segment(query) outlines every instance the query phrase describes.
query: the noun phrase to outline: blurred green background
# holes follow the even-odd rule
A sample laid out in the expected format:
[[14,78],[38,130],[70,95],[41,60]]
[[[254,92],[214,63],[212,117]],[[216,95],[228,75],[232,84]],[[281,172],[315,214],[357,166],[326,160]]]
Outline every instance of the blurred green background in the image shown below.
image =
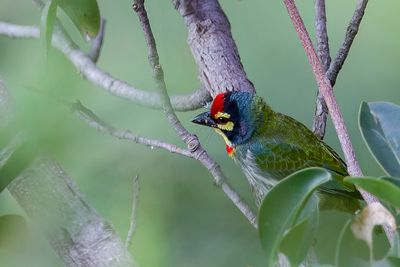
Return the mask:
[[[163,267],[170,266],[263,266],[263,257],[257,233],[224,194],[213,185],[211,176],[198,162],[162,151],[119,140],[98,132],[79,121],[63,106],[52,99],[28,90],[32,87],[71,101],[78,99],[107,122],[122,129],[130,129],[138,134],[182,145],[160,111],[148,109],[114,96],[84,80],[65,57],[56,50],[51,50],[47,60],[41,43],[37,40],[13,40],[0,35],[0,75],[14,96],[17,109],[26,125],[46,137],[49,153],[58,160],[67,172],[78,184],[91,204],[113,225],[120,236],[125,239],[129,224],[132,176],[139,175],[141,187],[137,227],[131,251],[141,266]],[[223,0],[221,3],[231,22],[233,35],[237,43],[244,66],[258,93],[264,97],[274,109],[292,116],[310,126],[314,107],[316,85],[305,56],[283,5],[281,1],[249,0]],[[358,110],[361,101],[389,101],[400,104],[400,81],[399,70],[400,54],[399,15],[400,2],[395,0],[370,1],[359,33],[334,88],[364,173],[370,175],[383,175],[363,143],[357,125]],[[145,42],[136,17],[128,0],[116,1],[99,0],[100,10],[107,23],[104,47],[98,64],[101,68],[141,89],[155,90],[147,58]],[[199,87],[196,67],[186,42],[186,30],[181,18],[169,1],[148,1],[147,6],[170,94],[187,93]],[[203,144],[220,164],[231,182],[249,203],[253,201],[242,173],[226,155],[222,139],[208,129],[191,124],[190,120],[198,111],[178,114],[185,126],[200,137]],[[341,42],[357,1],[337,0],[327,2],[327,12],[331,54],[335,54]],[[30,1],[12,0],[0,0],[0,20],[20,24],[39,24],[40,14]],[[39,240],[40,257],[34,256],[36,252],[21,259],[19,253],[0,250],[1,266],[63,266],[43,240]],[[313,1],[297,1],[305,23],[313,37]],[[0,214],[23,212],[6,191],[0,194]],[[342,154],[331,123],[329,123],[326,141]],[[64,19],[72,36],[84,49],[88,48],[70,22]]]

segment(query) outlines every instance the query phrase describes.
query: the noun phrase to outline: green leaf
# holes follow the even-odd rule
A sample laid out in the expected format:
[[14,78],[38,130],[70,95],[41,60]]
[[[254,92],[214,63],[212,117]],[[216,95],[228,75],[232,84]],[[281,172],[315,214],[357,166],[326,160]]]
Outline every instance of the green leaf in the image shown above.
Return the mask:
[[400,187],[400,178],[398,177],[379,177],[382,179],[386,181],[390,182],[398,187]]
[[361,105],[359,119],[359,123],[362,135],[369,149],[377,161],[386,172],[390,175],[400,177],[400,127],[398,126],[400,122],[400,106],[385,102],[379,102],[367,103],[363,102]]
[[46,3],[42,11],[41,20],[41,36],[43,40],[44,41],[46,54],[49,52],[51,45],[52,36],[54,28],[54,24],[56,20],[57,9],[58,1],[56,0],[51,0],[47,2]]
[[[314,238],[318,228],[318,199],[314,196],[312,201],[308,201],[312,209],[311,214],[302,220],[290,229],[288,230],[283,239],[280,246],[280,251],[286,255],[290,261],[292,266],[297,266],[303,261],[306,256],[309,249],[314,242]],[[310,214],[310,211],[305,212]]]
[[396,233],[394,237],[393,243],[386,257],[379,261],[374,264],[373,267],[396,267],[400,266],[400,244],[399,233]]
[[5,248],[11,248],[20,249],[24,244],[27,238],[29,232],[25,220],[22,216],[18,215],[13,215],[9,214],[11,215],[6,215],[0,216],[0,248],[4,249]]
[[59,5],[64,11],[67,15],[72,21],[76,27],[84,37],[94,38],[98,34],[100,27],[100,13],[98,5],[96,0],[59,0]]
[[400,265],[400,258],[393,257],[389,256],[388,258],[388,262],[390,262],[391,266],[395,267],[399,267]]
[[332,180],[332,174],[326,170],[321,168],[308,168],[295,173],[289,176],[276,185],[265,197],[260,208],[258,220],[259,232],[262,246],[267,258],[267,266],[273,266],[279,248],[284,235],[286,231],[291,229],[293,225],[305,206],[309,198],[316,189],[321,185]]
[[351,220],[349,219],[344,225],[339,234],[339,237],[336,244],[335,253],[335,259],[334,257],[335,262],[335,266],[339,266],[341,249],[342,249],[343,240],[346,232],[347,231],[351,228],[350,227]]
[[343,181],[348,182],[360,187],[374,195],[380,199],[400,209],[400,188],[389,180],[385,178],[367,177],[345,177]]

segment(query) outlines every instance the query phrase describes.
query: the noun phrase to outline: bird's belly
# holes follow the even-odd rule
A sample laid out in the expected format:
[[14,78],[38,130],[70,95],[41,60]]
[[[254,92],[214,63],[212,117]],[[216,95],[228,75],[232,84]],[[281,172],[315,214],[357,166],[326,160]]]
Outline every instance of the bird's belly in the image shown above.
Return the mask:
[[256,204],[259,206],[265,196],[271,188],[277,184],[277,180],[273,178],[273,177],[269,172],[261,171],[254,160],[252,156],[247,153],[247,155],[243,157],[237,154],[234,158],[235,162],[240,166],[248,181],[250,185],[252,191],[256,199]]

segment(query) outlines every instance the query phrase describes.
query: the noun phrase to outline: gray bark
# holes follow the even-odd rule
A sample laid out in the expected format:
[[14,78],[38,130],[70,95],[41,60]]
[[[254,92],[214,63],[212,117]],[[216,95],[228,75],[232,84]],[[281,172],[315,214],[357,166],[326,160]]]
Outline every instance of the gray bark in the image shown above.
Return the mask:
[[237,47],[231,33],[230,24],[218,1],[216,0],[174,0],[173,2],[176,8],[183,18],[188,31],[188,43],[190,47],[199,71],[199,77],[205,89],[214,96],[218,93],[225,91],[243,91],[256,92],[252,83],[247,77],[241,62]]
[[[36,225],[44,231],[52,247],[66,266],[87,267],[119,266],[124,267],[135,266],[132,256],[126,249],[123,243],[112,228],[88,203],[77,186],[54,160],[41,156],[9,184],[8,189],[12,195]],[[6,127],[11,116],[9,94],[4,86],[0,83],[0,127]]]

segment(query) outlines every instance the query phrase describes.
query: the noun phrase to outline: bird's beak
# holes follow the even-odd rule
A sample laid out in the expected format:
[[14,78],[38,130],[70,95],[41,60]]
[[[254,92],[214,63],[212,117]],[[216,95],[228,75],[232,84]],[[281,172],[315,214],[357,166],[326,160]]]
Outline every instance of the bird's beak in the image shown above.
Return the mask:
[[205,112],[196,116],[192,121],[194,123],[207,126],[214,128],[218,127],[217,126],[216,122],[211,117],[209,112]]

